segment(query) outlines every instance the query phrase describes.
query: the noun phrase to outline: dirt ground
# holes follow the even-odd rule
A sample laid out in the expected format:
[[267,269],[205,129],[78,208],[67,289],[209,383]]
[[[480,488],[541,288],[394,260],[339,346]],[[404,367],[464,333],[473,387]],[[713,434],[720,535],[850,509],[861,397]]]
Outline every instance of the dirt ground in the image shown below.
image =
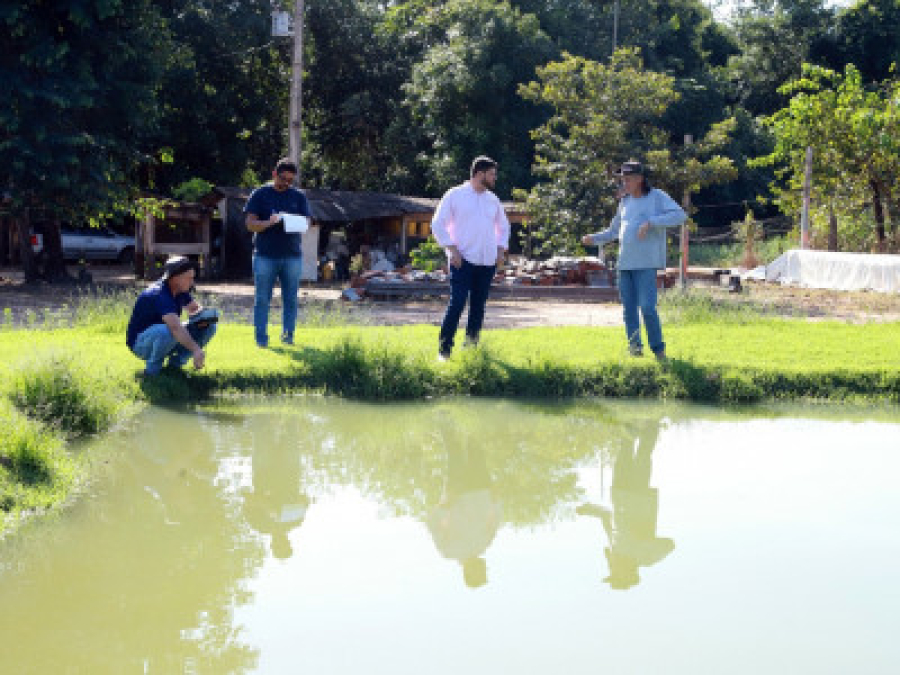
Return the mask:
[[[745,285],[742,293],[729,293],[726,288],[704,286],[704,290],[721,302],[754,306],[782,316],[805,317],[811,320],[836,319],[851,322],[900,321],[900,295],[869,292],[846,292],[786,287],[772,284],[752,283]],[[137,290],[145,284],[134,279],[127,267],[97,264],[90,268],[92,285],[74,285],[24,284],[19,270],[0,268],[0,311],[17,323],[27,321],[29,310],[39,317],[47,313],[65,313],[79,295],[105,289]],[[487,328],[579,325],[584,326],[621,325],[621,307],[616,303],[606,303],[536,300],[529,301],[491,300],[485,322]],[[339,308],[350,320],[380,325],[439,324],[447,301],[438,299],[409,301],[365,301],[350,303],[340,299],[341,289],[310,286],[301,289],[301,311],[320,315]],[[212,296],[209,302],[232,316],[249,318],[252,312],[253,294],[252,280],[242,282],[198,283],[198,292]],[[274,307],[279,303],[277,289]]]

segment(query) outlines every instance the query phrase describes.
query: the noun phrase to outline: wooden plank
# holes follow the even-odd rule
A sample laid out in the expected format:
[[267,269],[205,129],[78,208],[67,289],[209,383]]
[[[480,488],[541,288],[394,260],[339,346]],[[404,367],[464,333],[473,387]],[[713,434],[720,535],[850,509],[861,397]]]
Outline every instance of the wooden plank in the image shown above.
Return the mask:
[[[491,288],[491,298],[520,299],[543,299],[574,300],[589,302],[605,302],[618,301],[618,292],[616,288],[580,286],[551,286],[503,285],[494,284]],[[369,281],[364,288],[368,296],[375,298],[421,297],[444,297],[450,294],[449,283],[401,282],[385,282]]]
[[200,211],[185,209],[176,209],[166,209],[164,216],[164,220],[189,221],[194,221],[199,223],[208,218],[208,213],[204,211]]

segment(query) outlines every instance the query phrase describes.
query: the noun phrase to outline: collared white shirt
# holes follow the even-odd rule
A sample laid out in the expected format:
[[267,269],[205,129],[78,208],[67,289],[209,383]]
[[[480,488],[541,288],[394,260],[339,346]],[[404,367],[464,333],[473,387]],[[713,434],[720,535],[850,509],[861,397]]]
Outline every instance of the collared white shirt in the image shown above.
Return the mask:
[[500,200],[494,193],[488,190],[477,192],[468,181],[447,191],[439,203],[431,224],[431,229],[438,243],[445,248],[451,245],[455,245],[464,259],[473,264],[480,265],[492,265],[496,263],[498,247],[508,249],[510,225]]

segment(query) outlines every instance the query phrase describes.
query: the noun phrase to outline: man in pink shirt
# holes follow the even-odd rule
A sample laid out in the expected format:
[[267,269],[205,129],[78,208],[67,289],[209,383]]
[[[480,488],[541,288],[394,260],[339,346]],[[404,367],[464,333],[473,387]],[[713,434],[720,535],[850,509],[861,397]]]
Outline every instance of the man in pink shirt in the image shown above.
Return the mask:
[[501,202],[490,189],[495,186],[497,175],[497,163],[488,157],[481,156],[472,161],[470,180],[447,191],[439,204],[431,224],[432,231],[438,243],[447,251],[450,273],[451,297],[442,323],[439,340],[439,358],[445,361],[451,354],[460,317],[468,300],[469,310],[466,331],[466,345],[477,345],[483,322],[485,307],[498,260],[502,259],[508,247],[510,227]]

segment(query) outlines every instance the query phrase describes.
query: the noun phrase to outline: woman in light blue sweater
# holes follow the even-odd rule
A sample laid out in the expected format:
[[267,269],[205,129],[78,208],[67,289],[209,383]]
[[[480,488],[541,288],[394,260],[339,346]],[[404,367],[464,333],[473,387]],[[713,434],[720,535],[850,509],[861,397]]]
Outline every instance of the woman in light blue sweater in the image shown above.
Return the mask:
[[617,175],[621,176],[623,192],[616,214],[608,228],[600,232],[587,235],[581,241],[586,245],[601,245],[619,239],[618,282],[630,352],[638,357],[643,354],[638,308],[643,318],[649,346],[658,359],[664,360],[666,356],[660,321],[657,310],[657,270],[666,268],[666,228],[680,226],[687,217],[683,209],[663,191],[651,187],[646,177],[644,167],[638,162],[633,160],[624,163]]

